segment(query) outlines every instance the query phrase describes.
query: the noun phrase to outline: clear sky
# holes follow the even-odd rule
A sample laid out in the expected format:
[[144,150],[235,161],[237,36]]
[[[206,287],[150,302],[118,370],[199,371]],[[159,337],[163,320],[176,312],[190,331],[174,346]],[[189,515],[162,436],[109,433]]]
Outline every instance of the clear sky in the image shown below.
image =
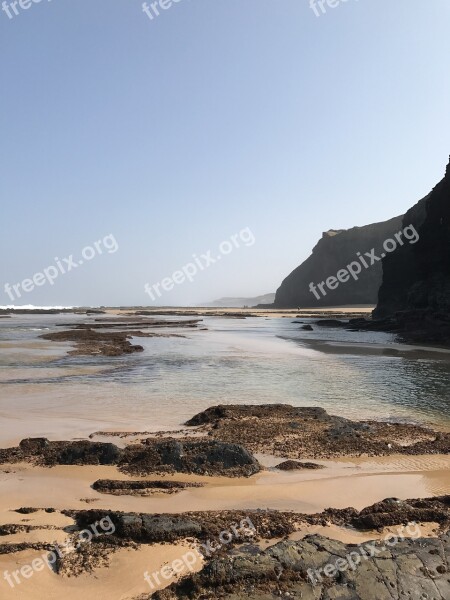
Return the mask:
[[[0,132],[1,256],[0,304],[71,305],[152,304],[143,284],[156,284],[210,249],[217,259],[219,244],[249,227],[256,243],[243,243],[184,283],[175,283],[156,304],[193,304],[227,295],[248,296],[275,291],[285,276],[307,257],[324,230],[368,224],[403,213],[442,179],[450,150],[450,4],[448,0],[346,0],[317,17],[306,0],[181,0],[151,20],[143,11],[141,0],[21,0],[30,7],[9,19],[7,11],[0,12],[1,84]],[[73,253],[77,263],[83,248],[112,234],[118,251],[103,251],[50,283],[38,278],[33,288],[12,303],[3,287],[26,280]]]

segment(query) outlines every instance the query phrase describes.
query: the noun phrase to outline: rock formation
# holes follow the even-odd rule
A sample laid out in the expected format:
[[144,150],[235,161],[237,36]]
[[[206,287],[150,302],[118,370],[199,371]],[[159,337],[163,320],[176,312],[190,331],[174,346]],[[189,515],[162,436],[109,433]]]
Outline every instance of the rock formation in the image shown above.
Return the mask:
[[0,464],[26,462],[52,467],[58,465],[115,465],[125,473],[142,476],[154,473],[187,473],[216,475],[234,477],[248,477],[259,472],[262,467],[251,453],[239,444],[233,444],[207,439],[194,440],[181,438],[174,439],[170,438],[161,439],[147,438],[136,444],[130,445],[123,449],[111,443],[93,442],[84,440],[52,442],[45,438],[28,438],[21,441],[18,447],[0,449]]
[[419,234],[419,241],[413,245],[405,245],[383,260],[383,279],[379,294],[378,306],[374,312],[374,317],[385,317],[400,311],[423,311],[450,316],[450,163],[448,164],[445,176],[430,193],[406,213],[403,220],[403,226],[413,225]]
[[[448,567],[450,534],[446,533],[435,538],[415,540],[407,539],[387,547],[378,542],[372,542],[362,546],[348,545],[315,534],[299,541],[283,541],[267,549],[253,552],[238,551],[231,557],[217,557],[205,566],[198,576],[191,575],[180,583],[172,585],[168,589],[156,592],[152,597],[158,600],[167,600],[212,598],[224,600],[268,600],[274,598],[284,598],[362,600],[391,600],[395,598],[432,598],[436,600],[443,600],[449,597]],[[353,557],[357,564],[351,562]]]
[[276,294],[274,306],[278,308],[335,306],[351,304],[376,304],[382,279],[382,267],[379,261],[369,268],[363,269],[357,281],[353,279],[341,284],[334,290],[326,289],[327,294],[319,299],[309,290],[310,282],[319,283],[332,276],[352,262],[358,260],[357,253],[370,252],[374,247],[380,256],[383,242],[391,237],[401,229],[402,216],[398,216],[387,221],[347,230],[333,230],[323,233],[322,238],[314,248],[311,256],[292,272],[282,283]]

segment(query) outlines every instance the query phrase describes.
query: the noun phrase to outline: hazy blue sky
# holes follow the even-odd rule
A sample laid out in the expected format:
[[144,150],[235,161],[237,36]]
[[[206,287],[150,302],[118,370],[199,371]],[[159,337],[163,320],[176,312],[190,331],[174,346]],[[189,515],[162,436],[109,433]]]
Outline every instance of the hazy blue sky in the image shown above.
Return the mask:
[[143,284],[158,282],[209,249],[216,256],[220,242],[249,227],[256,243],[237,249],[197,275],[194,281],[175,286],[158,304],[192,304],[226,295],[254,295],[274,291],[284,277],[308,255],[323,231],[384,220],[405,211],[442,178],[450,149],[450,3],[446,0],[347,0],[318,18],[309,7],[309,0],[182,0],[151,21],[143,12],[140,0],[43,0],[11,19],[0,11],[1,83],[0,133],[1,255],[0,304],[11,304],[3,284],[21,282],[63,257],[79,256],[84,247],[112,233],[118,245],[117,252],[105,253],[24,295],[16,304],[149,304]]

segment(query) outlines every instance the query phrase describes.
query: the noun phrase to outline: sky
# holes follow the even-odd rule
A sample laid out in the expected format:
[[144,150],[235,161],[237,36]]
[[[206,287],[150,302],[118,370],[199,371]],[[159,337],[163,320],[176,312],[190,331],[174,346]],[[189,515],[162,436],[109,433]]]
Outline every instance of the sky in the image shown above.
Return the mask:
[[0,48],[1,52],[0,141],[0,305],[195,305],[225,296],[253,296],[275,291],[283,279],[309,255],[323,231],[382,221],[405,212],[443,177],[450,152],[450,79],[448,74],[450,9],[449,0],[332,0],[315,14],[308,0],[200,0],[160,1],[167,8],[145,14],[141,0],[21,0],[26,9],[17,4],[17,16],[7,0],[0,14]]

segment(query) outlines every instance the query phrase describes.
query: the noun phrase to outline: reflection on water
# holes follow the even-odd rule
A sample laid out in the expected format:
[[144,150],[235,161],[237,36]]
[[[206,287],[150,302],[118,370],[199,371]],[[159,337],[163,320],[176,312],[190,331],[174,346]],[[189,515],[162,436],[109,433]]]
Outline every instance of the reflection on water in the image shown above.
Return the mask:
[[[354,418],[398,419],[431,423],[450,428],[450,401],[447,390],[450,379],[450,354],[430,357],[402,351],[378,355],[360,349],[365,344],[395,348],[393,335],[380,333],[355,333],[338,330],[303,331],[289,319],[251,318],[244,320],[204,318],[208,331],[188,331],[185,338],[138,338],[145,352],[120,358],[66,357],[68,347],[39,340],[38,335],[46,328],[54,329],[57,323],[75,322],[86,318],[64,315],[40,316],[12,317],[0,323],[0,416],[12,425],[0,436],[0,443],[14,432],[54,436],[63,435],[83,435],[99,428],[155,430],[180,424],[198,411],[218,403],[288,403],[298,406],[322,406],[332,413]],[[347,342],[342,351],[324,352],[311,348],[311,340]],[[360,351],[350,350],[347,344],[359,344]]]

